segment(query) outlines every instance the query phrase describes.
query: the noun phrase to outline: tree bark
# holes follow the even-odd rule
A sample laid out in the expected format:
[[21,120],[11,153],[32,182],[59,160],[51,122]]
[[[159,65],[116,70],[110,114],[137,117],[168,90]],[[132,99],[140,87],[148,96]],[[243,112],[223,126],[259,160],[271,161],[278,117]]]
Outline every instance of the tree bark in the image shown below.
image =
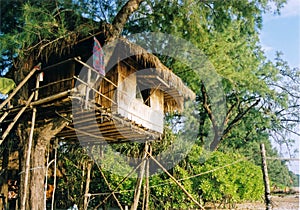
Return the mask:
[[7,141],[5,141],[3,146],[4,146],[3,156],[2,161],[2,170],[0,178],[1,191],[1,195],[3,196],[0,201],[0,209],[6,209],[6,207],[8,203],[8,172],[9,154],[9,150],[8,146]]
[[121,33],[125,25],[129,18],[139,7],[140,3],[144,1],[145,0],[128,0],[128,1],[121,9],[115,17],[112,23],[112,25],[107,36],[106,42],[108,42],[112,41],[118,37]]
[[[63,119],[57,119],[59,120],[54,120],[48,123],[44,126],[40,128],[35,129],[34,141],[33,142],[30,161],[30,166],[28,186],[27,198],[25,202],[25,209],[38,210],[45,209],[44,201],[42,198],[44,194],[44,190],[45,168],[46,170],[45,161],[46,151],[47,145],[52,137],[61,131],[67,124]],[[25,176],[25,162],[27,155],[26,153],[28,146],[27,142],[30,130],[26,129],[27,125],[23,125],[19,127],[18,131],[22,146],[20,156],[20,170],[21,180],[24,180]],[[23,196],[25,187],[23,181],[20,184],[20,203],[22,203]]]

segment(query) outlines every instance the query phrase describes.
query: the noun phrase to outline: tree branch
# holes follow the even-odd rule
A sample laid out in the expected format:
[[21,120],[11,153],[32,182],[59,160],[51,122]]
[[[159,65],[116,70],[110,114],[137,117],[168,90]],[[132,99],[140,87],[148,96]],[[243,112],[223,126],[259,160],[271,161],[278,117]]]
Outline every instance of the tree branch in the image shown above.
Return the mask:
[[229,124],[227,128],[223,131],[223,135],[224,137],[227,133],[231,132],[230,131],[235,125],[236,124],[245,116],[248,112],[260,102],[260,99],[258,99],[258,101],[257,99],[255,103],[254,103],[244,111],[239,113]]
[[108,42],[112,41],[118,37],[121,33],[125,25],[132,13],[133,13],[138,9],[141,2],[145,0],[129,0],[121,9],[115,17],[112,23],[112,25],[107,36],[107,38],[106,42]]

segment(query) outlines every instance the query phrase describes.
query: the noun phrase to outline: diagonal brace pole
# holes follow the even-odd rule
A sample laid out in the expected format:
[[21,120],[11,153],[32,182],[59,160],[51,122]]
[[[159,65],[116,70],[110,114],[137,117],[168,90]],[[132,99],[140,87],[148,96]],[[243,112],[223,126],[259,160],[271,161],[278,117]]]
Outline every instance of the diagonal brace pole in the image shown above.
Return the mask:
[[8,97],[5,101],[0,104],[0,111],[13,97],[23,86],[31,77],[35,72],[41,68],[41,63],[38,64],[38,65],[33,68],[30,72],[22,81],[14,90]]
[[143,159],[137,166],[128,173],[126,177],[124,177],[114,189],[111,193],[110,191],[110,194],[104,199],[103,200],[101,203],[94,208],[95,210],[99,208],[102,204],[106,202],[109,197],[114,193],[115,193],[117,189],[121,186],[121,184],[129,178],[142,164],[146,159]]
[[194,198],[192,196],[182,185],[182,184],[175,179],[167,170],[168,169],[165,169],[163,165],[162,165],[148,152],[147,151],[148,156],[165,172],[174,182],[178,185],[189,198],[202,210],[205,210],[203,206]]
[[0,146],[2,143],[5,139],[15,124],[30,104],[30,103],[32,100],[35,94],[36,93],[32,93],[27,102],[26,103],[26,104],[18,113],[14,118],[12,122],[9,125],[3,134],[0,140]]
[[[99,166],[96,162],[96,164],[98,167],[103,178],[105,182],[108,187],[109,190],[112,191],[112,189],[109,183],[102,170],[101,166]],[[123,208],[121,204],[116,196],[114,192],[113,191],[112,195],[116,201],[120,209],[123,210]]]

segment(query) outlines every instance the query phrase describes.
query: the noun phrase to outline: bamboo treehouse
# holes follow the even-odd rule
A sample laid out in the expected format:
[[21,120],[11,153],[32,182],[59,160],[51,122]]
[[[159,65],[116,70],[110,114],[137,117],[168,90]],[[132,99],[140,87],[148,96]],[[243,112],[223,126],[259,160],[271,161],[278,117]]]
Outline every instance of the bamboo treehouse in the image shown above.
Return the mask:
[[[105,72],[100,73],[93,65],[93,52],[94,40],[91,36],[62,49],[56,50],[57,46],[51,47],[47,55],[37,60],[33,59],[25,65],[30,71],[19,81],[17,86],[9,96],[0,106],[2,115],[0,119],[2,132],[0,142],[10,141],[12,133],[27,131],[26,135],[20,134],[24,138],[20,144],[24,146],[24,141],[29,145],[23,148],[23,158],[20,162],[21,177],[22,183],[20,189],[21,194],[28,191],[26,184],[32,175],[29,170],[37,165],[44,165],[45,161],[42,157],[36,165],[30,165],[30,156],[45,156],[45,149],[41,152],[30,148],[39,141],[34,138],[42,138],[44,143],[53,139],[60,139],[66,142],[79,141],[83,145],[89,144],[118,143],[133,141],[149,141],[159,139],[163,133],[164,121],[164,114],[171,111],[182,111],[185,99],[195,99],[195,94],[174,73],[161,63],[157,57],[139,46],[131,43],[125,39],[119,39],[109,56],[104,56]],[[36,130],[47,132],[42,136],[33,135]],[[25,209],[26,194],[21,200],[21,208]],[[100,33],[97,38],[103,44],[103,37]],[[43,192],[43,189],[30,189],[35,191]],[[43,179],[39,182],[44,183]],[[40,175],[44,173],[39,171]]]
[[[66,116],[70,116],[70,124],[55,136],[67,139],[74,140],[77,135],[87,136],[87,141],[96,143],[104,140],[110,143],[135,140],[156,140],[163,132],[163,123],[164,113],[183,109],[183,103],[185,99],[195,99],[194,93],[183,84],[182,80],[160,62],[158,58],[140,47],[125,40],[119,40],[111,59],[107,63],[107,72],[105,77],[92,67],[91,59],[85,60],[78,54],[72,57],[68,55],[62,61],[55,63],[49,61],[41,67],[34,67],[28,80],[28,100],[23,100],[25,104],[7,108],[2,108],[2,113],[7,116],[1,120],[3,132],[2,141],[6,138],[10,125],[16,121],[16,115],[33,107],[37,108],[38,115],[36,121],[37,127],[48,119]],[[104,136],[96,138],[93,134],[100,132]],[[33,93],[38,93],[38,97],[33,100]],[[39,86],[35,87],[37,78]],[[96,119],[98,123],[89,122]],[[86,52],[92,52],[91,48]]]

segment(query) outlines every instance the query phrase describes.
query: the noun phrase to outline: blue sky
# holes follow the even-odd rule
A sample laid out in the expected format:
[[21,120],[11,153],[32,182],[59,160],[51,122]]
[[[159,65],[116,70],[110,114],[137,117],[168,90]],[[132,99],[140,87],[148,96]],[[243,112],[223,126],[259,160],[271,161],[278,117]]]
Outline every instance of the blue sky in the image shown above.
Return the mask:
[[[263,28],[260,35],[261,43],[266,54],[269,59],[272,60],[274,59],[276,51],[279,51],[283,53],[283,58],[288,62],[290,67],[298,67],[300,70],[300,0],[286,0],[288,1],[284,8],[281,11],[281,15],[276,15],[268,14],[264,15],[263,24]],[[289,165],[290,169],[296,173],[300,174],[299,161],[291,161]],[[299,149],[299,144],[300,138],[296,136],[293,136],[296,142],[294,149]],[[298,130],[300,130],[300,124]]]
[[276,51],[280,51],[284,54],[283,58],[287,61],[291,67],[300,67],[300,5],[300,0],[288,0],[287,4],[281,11],[281,15],[276,15],[268,14],[264,15],[263,24],[263,28],[260,35],[262,45],[269,59],[273,59]]

